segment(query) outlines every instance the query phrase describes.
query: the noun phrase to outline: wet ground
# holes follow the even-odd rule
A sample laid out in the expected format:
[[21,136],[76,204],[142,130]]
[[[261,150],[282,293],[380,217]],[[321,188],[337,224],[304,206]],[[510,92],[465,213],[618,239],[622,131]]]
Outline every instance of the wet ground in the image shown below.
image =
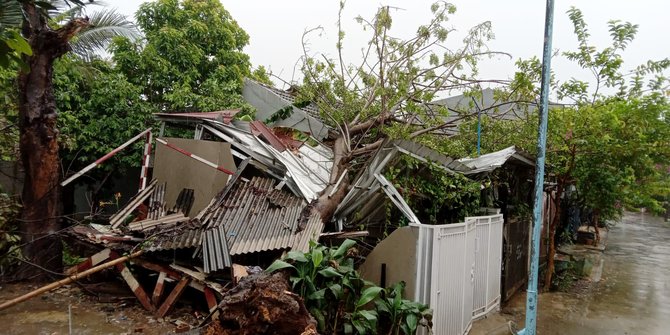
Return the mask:
[[[21,303],[0,312],[0,334],[23,335],[42,335],[73,334],[92,335],[115,334],[174,334],[177,324],[185,320],[189,323],[196,323],[195,319],[191,316],[189,308],[178,309],[165,319],[157,319],[138,305],[133,297],[125,301],[111,302],[99,302],[94,296],[85,293],[76,286],[67,286]],[[12,284],[0,286],[0,302],[19,296],[36,288],[26,284]]]
[[[657,217],[639,213],[628,213],[608,232],[607,247],[602,256],[603,262],[601,282],[580,281],[567,293],[560,292],[541,294],[539,299],[538,334],[547,335],[580,335],[584,334],[597,335],[616,335],[637,334],[660,335],[670,334],[670,224]],[[479,323],[497,323],[498,327],[488,327],[487,331],[482,331],[483,327],[475,325],[472,334],[509,334],[504,324],[509,319],[522,325],[525,311],[525,296],[519,293],[501,313]]]

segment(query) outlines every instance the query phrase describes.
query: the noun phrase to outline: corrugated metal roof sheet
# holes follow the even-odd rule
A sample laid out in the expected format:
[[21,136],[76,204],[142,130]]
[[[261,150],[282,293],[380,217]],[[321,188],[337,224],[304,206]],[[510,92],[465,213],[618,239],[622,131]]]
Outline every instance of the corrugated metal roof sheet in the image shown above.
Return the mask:
[[[232,255],[268,250],[281,249],[296,247],[300,238],[309,230],[314,231],[316,227],[319,234],[323,224],[315,224],[318,220],[312,220],[315,216],[310,217],[309,225],[301,232],[297,232],[301,210],[307,205],[305,201],[287,192],[274,189],[275,183],[273,179],[255,177],[250,181],[246,182],[240,181],[230,191],[216,213],[206,221],[207,229],[225,229],[227,241]],[[308,227],[311,222],[312,227]]]
[[[144,248],[145,251],[154,251],[171,250],[195,247],[201,245],[202,235],[202,229],[198,227],[184,227],[184,229],[178,229],[171,233],[163,233],[158,235],[152,240],[148,240]],[[186,225],[186,223],[181,223],[181,225]]]
[[308,251],[310,239],[316,240],[323,229],[323,223],[318,213],[312,213],[304,227],[300,227],[299,217],[307,204],[303,199],[288,192],[275,189],[275,180],[267,178],[255,177],[249,180],[238,179],[227,193],[222,193],[222,198],[214,199],[209,207],[203,210],[202,223],[198,225],[197,218],[188,223],[182,223],[184,227],[173,232],[161,234],[149,241],[145,247],[146,251],[156,251],[198,247],[202,246],[205,273],[230,267],[232,263],[231,256],[257,252],[286,249]]
[[459,159],[460,162],[472,169],[472,170],[463,172],[468,175],[492,171],[502,166],[510,159],[515,159],[524,163],[530,166],[534,166],[534,162],[528,157],[515,148],[515,145],[502,150],[482,155],[476,158],[467,158]]
[[[381,176],[386,166],[393,161],[398,154],[406,154],[422,161],[435,163],[452,173],[461,173],[471,169],[462,163],[415,142],[403,140],[390,141],[380,148],[370,162],[357,177],[352,185],[351,189],[336,209],[335,214],[336,219],[343,220],[350,218],[352,214],[360,210],[362,206],[374,201],[379,205],[382,205],[383,197],[379,197],[380,185],[381,182],[377,176]],[[386,185],[383,190],[397,195],[392,185]],[[413,216],[411,209],[403,208],[409,216]],[[358,219],[365,219],[365,216]],[[400,198],[396,200],[402,202]]]
[[307,201],[311,201],[317,198],[319,193],[325,189],[328,184],[333,163],[334,154],[330,148],[320,144],[313,146],[307,144],[303,145],[295,152],[291,150],[280,151],[267,144],[249,132],[235,127],[215,122],[210,122],[211,126],[206,128],[216,130],[216,135],[229,142],[233,146],[267,165],[275,167],[280,165],[282,174],[286,173],[287,181],[293,190],[299,191]]
[[288,127],[312,134],[316,139],[321,140],[327,136],[329,128],[322,122],[317,108],[312,104],[299,108],[294,105],[295,98],[288,92],[269,87],[249,79],[245,79],[242,94],[245,100],[250,104],[256,108],[256,119],[264,122],[270,119],[277,112],[287,107],[291,107],[292,111],[286,118],[273,122],[272,126]]
[[[273,87],[261,83],[257,83],[261,86],[267,89],[277,95],[285,101],[291,104],[296,104],[296,95],[291,92]],[[312,116],[316,118],[320,118],[320,114],[318,106],[315,104],[310,102],[309,104],[299,108],[305,111]]]

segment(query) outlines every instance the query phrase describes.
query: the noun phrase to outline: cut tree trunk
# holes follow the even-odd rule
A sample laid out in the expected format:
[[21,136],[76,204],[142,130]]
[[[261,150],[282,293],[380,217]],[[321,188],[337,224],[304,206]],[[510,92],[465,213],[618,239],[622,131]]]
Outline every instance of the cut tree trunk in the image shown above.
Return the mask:
[[221,312],[219,319],[214,321],[204,333],[211,334],[250,335],[254,334],[301,335],[317,335],[316,322],[307,310],[301,297],[291,292],[289,283],[285,274],[280,272],[271,274],[263,273],[256,274],[242,278],[238,286],[227,292],[223,297],[219,307]]
[[22,209],[20,228],[22,233],[23,257],[34,265],[24,264],[17,274],[21,278],[42,281],[50,279],[44,269],[58,272],[62,271],[62,245],[56,233],[62,228],[59,216],[60,203],[59,184],[60,175],[56,104],[52,85],[53,61],[70,50],[68,41],[89,23],[87,19],[74,19],[55,31],[47,25],[46,20],[32,2],[26,2],[23,6],[25,17],[23,33],[30,43],[33,54],[24,59],[29,69],[19,72],[19,117],[21,158],[25,172],[24,188],[22,194]]

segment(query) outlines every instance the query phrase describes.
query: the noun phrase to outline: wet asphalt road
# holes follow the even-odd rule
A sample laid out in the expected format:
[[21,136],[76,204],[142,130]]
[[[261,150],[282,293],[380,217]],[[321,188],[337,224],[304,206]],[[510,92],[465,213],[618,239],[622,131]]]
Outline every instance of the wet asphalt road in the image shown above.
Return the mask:
[[[622,220],[609,231],[606,250],[603,255],[604,264],[601,282],[579,286],[569,293],[548,293],[540,295],[540,305],[538,321],[538,334],[545,335],[638,335],[670,335],[670,224],[648,214],[626,213]],[[512,301],[506,310],[507,318],[523,323],[525,298],[522,293]]]
[[649,214],[627,213],[621,222],[610,230],[607,248],[604,254],[603,280],[597,286],[593,295],[588,295],[584,301],[583,317],[575,319],[583,325],[582,332],[576,334],[670,334],[670,224],[664,222],[661,218],[650,216]]

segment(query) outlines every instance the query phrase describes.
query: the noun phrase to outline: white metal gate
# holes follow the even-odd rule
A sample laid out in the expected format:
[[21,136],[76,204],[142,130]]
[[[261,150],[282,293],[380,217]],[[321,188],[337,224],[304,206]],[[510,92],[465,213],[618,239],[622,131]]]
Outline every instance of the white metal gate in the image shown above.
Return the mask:
[[416,292],[422,302],[429,304],[433,310],[433,334],[457,335],[466,334],[470,327],[472,319],[475,255],[475,237],[476,220],[466,220],[466,222],[446,225],[420,225],[419,228],[425,236],[432,236],[432,240],[424,239],[427,245],[419,248],[418,253],[422,249],[432,249],[430,265],[426,263],[422,273],[418,273],[417,283],[421,283],[423,289]]
[[500,305],[500,287],[503,219],[501,214],[488,216],[466,218],[465,222],[445,225],[413,225],[419,229],[417,251],[417,273],[415,295],[415,300],[428,304],[433,310],[433,334],[446,335],[458,335],[467,334],[475,317],[480,317]]
[[474,286],[473,309],[472,315],[475,320],[484,316],[492,310],[500,307],[500,300],[502,248],[503,216],[499,215],[486,216],[467,218],[476,220],[475,276]]

